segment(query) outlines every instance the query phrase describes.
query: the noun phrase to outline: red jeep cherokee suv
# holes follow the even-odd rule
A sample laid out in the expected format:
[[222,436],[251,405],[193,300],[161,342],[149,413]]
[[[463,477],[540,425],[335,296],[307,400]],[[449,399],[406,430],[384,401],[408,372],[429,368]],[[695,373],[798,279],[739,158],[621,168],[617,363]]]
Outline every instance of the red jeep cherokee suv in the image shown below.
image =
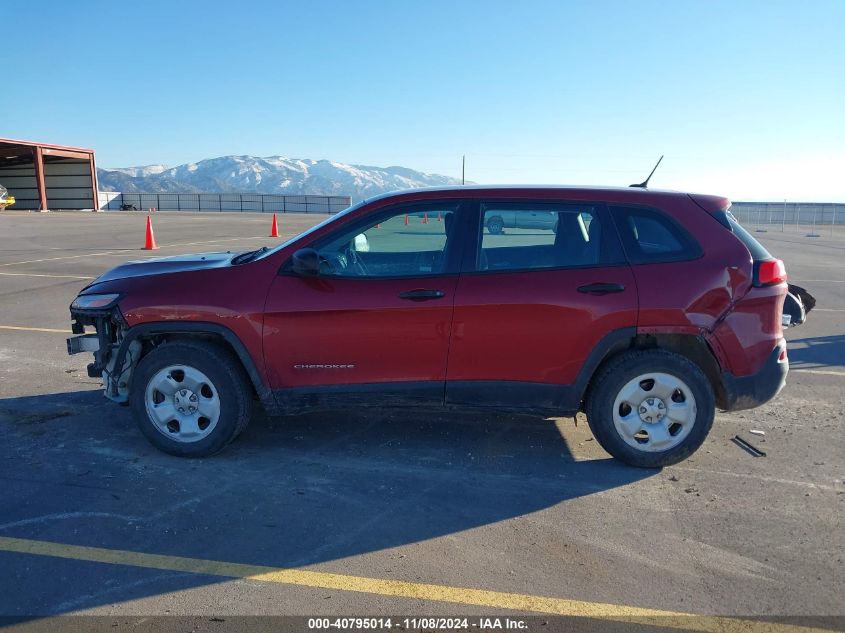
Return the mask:
[[156,447],[174,455],[205,456],[221,450],[246,427],[255,398],[273,415],[349,406],[482,407],[568,417],[584,410],[596,438],[611,455],[631,465],[654,467],[676,463],[696,451],[713,424],[715,408],[733,410],[754,407],[773,398],[783,386],[788,369],[781,319],[786,288],[784,267],[735,221],[724,198],[631,188],[459,187],[408,191],[373,198],[349,208],[275,248],[241,253],[212,253],[129,262],[111,270],[83,289],[70,308],[75,336],[68,340],[68,352],[94,351],[88,374],[103,377],[106,397],[130,405],[141,430]]

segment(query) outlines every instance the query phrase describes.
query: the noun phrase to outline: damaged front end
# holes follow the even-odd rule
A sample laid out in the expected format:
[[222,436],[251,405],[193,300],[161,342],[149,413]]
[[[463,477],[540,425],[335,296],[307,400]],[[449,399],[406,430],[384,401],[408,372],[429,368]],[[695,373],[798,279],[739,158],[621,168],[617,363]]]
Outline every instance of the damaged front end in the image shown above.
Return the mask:
[[[117,305],[121,295],[115,294],[107,295],[81,295],[71,304],[72,332],[78,335],[67,339],[67,350],[69,355],[85,352],[93,353],[95,361],[87,365],[87,372],[90,377],[102,377],[105,397],[120,403],[127,403],[129,382],[132,369],[141,355],[141,343],[137,341],[130,341],[124,354],[118,354],[128,327]],[[86,327],[93,327],[96,333],[86,333]],[[124,360],[117,366],[119,356]]]

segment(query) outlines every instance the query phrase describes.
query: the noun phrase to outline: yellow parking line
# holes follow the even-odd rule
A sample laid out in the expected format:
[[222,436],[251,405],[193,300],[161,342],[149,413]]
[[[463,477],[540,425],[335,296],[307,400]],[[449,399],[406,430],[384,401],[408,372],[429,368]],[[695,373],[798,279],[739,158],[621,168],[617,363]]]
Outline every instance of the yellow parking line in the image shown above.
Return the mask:
[[43,328],[33,327],[16,326],[0,325],[0,329],[5,330],[28,331],[39,332],[54,333],[71,334],[71,330]]
[[5,276],[23,276],[36,277],[59,278],[63,278],[83,280],[91,280],[96,277],[89,276],[63,275],[51,274],[27,273],[18,273],[0,272],[0,275]]
[[0,551],[125,566],[235,578],[264,582],[457,604],[557,615],[615,619],[678,629],[706,631],[760,631],[773,632],[802,630],[810,632],[814,629],[726,617],[696,616],[686,613],[541,596],[347,575],[298,569],[280,568],[103,548],[72,545],[46,541],[7,537],[0,537]]

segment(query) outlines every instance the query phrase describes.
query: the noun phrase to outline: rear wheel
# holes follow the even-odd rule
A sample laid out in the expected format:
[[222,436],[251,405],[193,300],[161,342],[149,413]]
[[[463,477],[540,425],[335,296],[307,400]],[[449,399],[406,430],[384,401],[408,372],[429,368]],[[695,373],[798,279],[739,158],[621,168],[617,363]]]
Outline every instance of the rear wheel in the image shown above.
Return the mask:
[[660,467],[677,463],[685,459],[700,447],[710,430],[715,414],[715,400],[711,385],[699,367],[685,357],[662,350],[647,350],[626,353],[609,362],[594,378],[586,409],[589,424],[597,440],[613,456],[628,464],[643,467]]
[[165,343],[154,349],[141,359],[133,375],[130,393],[130,405],[137,424],[147,439],[159,449],[172,455],[198,457],[211,455],[221,450],[244,429],[250,418],[252,401],[250,389],[239,362],[230,354],[218,347],[201,341]]

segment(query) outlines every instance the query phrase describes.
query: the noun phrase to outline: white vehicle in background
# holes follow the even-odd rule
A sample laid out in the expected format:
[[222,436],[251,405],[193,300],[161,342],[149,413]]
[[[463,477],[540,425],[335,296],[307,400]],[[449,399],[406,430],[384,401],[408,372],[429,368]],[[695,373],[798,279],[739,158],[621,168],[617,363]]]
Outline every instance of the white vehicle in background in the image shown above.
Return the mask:
[[0,184],[0,211],[5,210],[6,207],[13,205],[16,201],[14,197],[8,194],[8,190]]
[[514,210],[502,210],[501,212],[486,218],[486,227],[490,234],[502,234],[505,228],[530,229],[537,229],[557,231],[557,224],[558,218],[557,214],[550,211],[532,210],[525,212]]

